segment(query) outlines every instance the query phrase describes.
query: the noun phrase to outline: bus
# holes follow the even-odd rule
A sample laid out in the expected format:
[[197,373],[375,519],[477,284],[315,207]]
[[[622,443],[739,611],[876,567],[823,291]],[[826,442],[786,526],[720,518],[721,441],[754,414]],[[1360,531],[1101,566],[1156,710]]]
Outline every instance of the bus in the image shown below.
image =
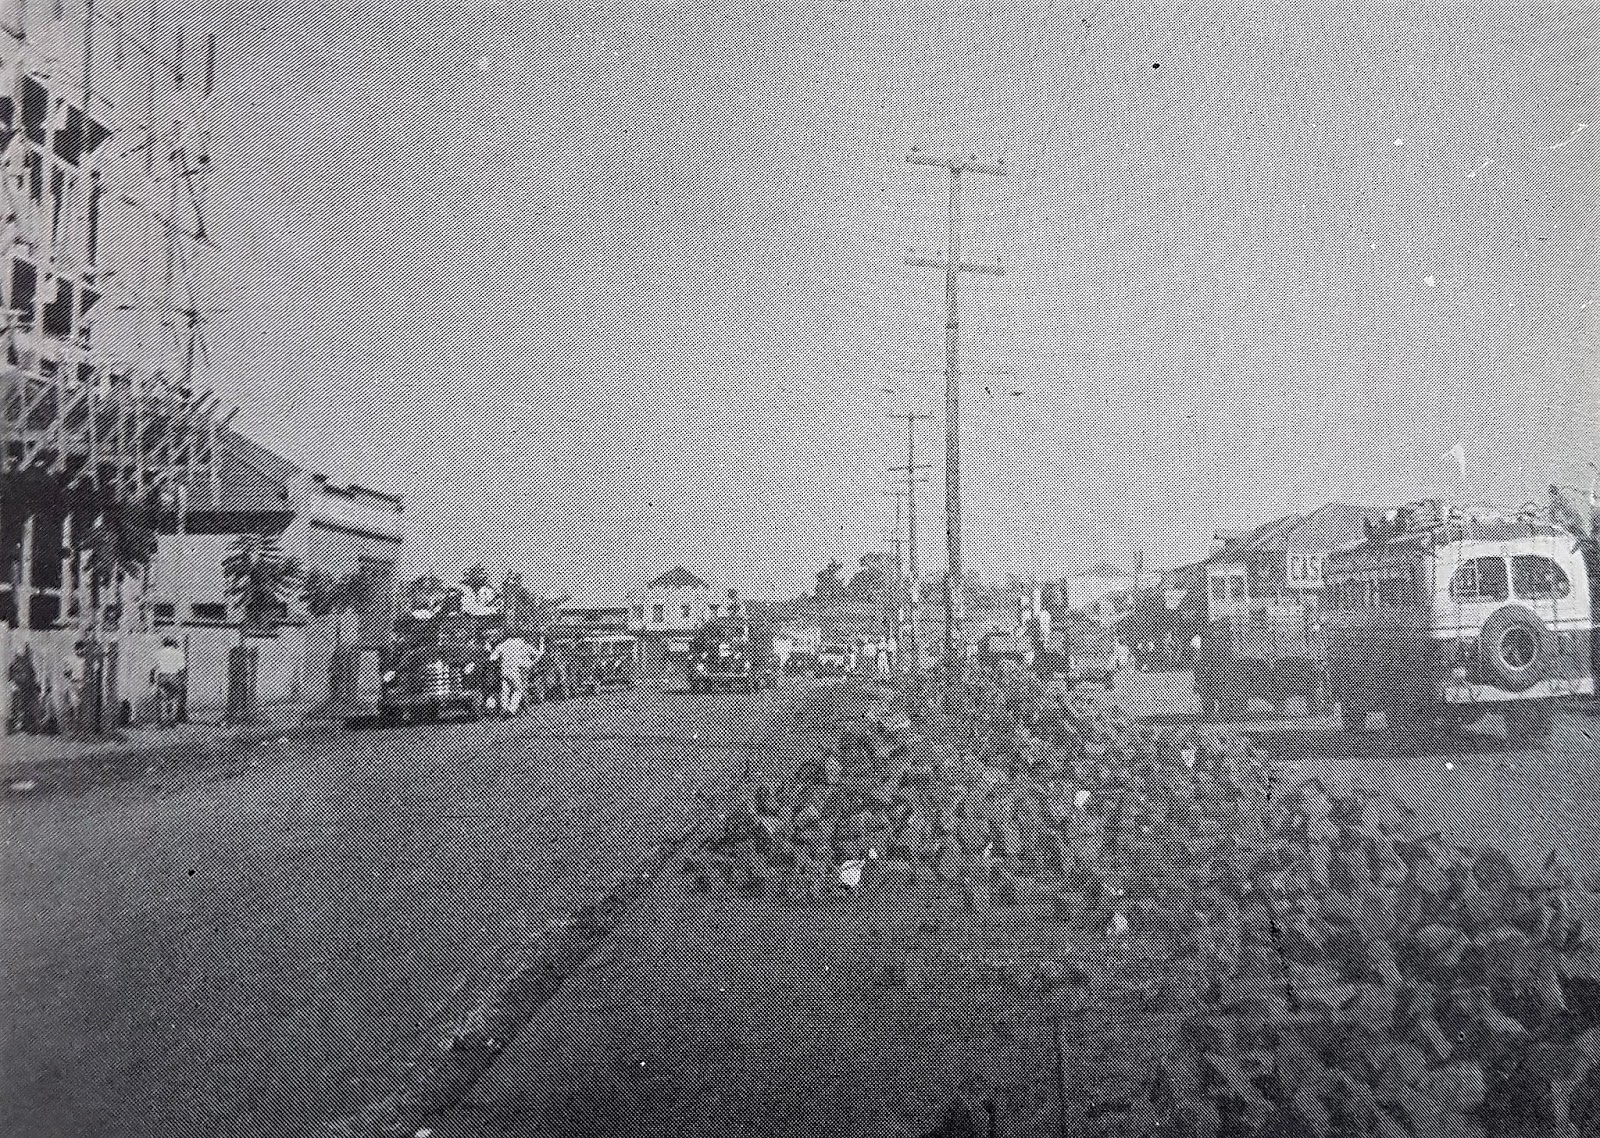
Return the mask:
[[1548,736],[1555,707],[1561,698],[1594,694],[1593,603],[1590,579],[1579,537],[1532,508],[1514,516],[1479,509],[1465,510],[1431,499],[1401,507],[1368,527],[1364,541],[1330,555],[1325,566],[1326,604],[1321,616],[1330,691],[1347,730],[1366,730],[1370,714],[1382,713],[1391,732],[1411,735],[1466,726],[1492,712],[1501,715],[1508,740],[1534,743]]

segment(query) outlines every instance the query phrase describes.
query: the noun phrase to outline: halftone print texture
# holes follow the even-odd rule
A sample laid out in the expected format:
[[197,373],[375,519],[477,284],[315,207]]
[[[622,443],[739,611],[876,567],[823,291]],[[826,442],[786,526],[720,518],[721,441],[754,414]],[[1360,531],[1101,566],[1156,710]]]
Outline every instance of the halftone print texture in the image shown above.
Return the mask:
[[886,3],[0,0],[0,1024],[0,1129],[21,1135],[403,1138],[666,1135],[1576,1138],[1600,1133],[1600,825],[1594,615],[1600,588],[1600,439],[1595,412],[1597,12],[1578,4],[1447,7]]

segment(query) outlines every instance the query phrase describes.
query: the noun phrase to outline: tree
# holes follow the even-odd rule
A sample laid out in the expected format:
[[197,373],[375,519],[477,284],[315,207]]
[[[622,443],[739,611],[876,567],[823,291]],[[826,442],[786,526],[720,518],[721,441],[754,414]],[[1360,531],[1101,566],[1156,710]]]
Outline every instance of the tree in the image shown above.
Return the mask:
[[861,558],[860,567],[853,573],[845,587],[845,592],[851,597],[864,600],[875,600],[879,598],[892,579],[892,568],[886,573],[882,554],[868,553]]
[[521,574],[514,572],[507,572],[500,585],[499,592],[502,607],[508,627],[527,627],[533,619],[535,608],[534,599],[530,591],[525,587]]
[[837,559],[830,559],[827,565],[816,573],[815,597],[820,601],[837,600],[843,593],[842,565]]
[[338,583],[330,575],[318,570],[311,570],[305,574],[302,583],[302,602],[309,616],[314,617],[322,617],[333,613],[338,607],[337,596]]
[[335,612],[361,609],[371,598],[374,587],[373,572],[370,567],[364,566],[355,572],[343,577],[335,577],[318,570],[309,571],[304,576],[302,584],[302,602],[311,617],[327,616]]
[[223,572],[228,581],[228,595],[240,615],[240,637],[242,645],[246,632],[269,633],[287,616],[288,603],[294,584],[301,576],[298,563],[283,552],[275,536],[247,534],[240,536],[223,562]]
[[490,581],[488,572],[480,562],[468,568],[462,575],[461,583],[475,598],[481,590],[489,585]]

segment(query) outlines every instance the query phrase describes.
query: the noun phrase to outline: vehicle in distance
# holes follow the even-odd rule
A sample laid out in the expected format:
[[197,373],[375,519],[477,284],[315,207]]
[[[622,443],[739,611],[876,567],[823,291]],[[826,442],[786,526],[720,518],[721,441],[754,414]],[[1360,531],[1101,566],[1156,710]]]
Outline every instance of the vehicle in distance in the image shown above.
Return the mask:
[[819,647],[815,655],[815,673],[819,676],[843,675],[849,671],[852,663],[850,650],[845,646],[837,644],[824,644]]
[[1361,540],[1368,524],[1380,516],[1376,510],[1333,502],[1304,515],[1292,515],[1243,533],[1219,534],[1220,549],[1205,563],[1205,622],[1194,648],[1195,688],[1205,715],[1242,716],[1251,700],[1261,700],[1287,712],[1291,698],[1301,698],[1308,715],[1320,714],[1326,693],[1324,649],[1318,625],[1325,587],[1324,568],[1328,555]]
[[714,691],[718,690],[753,691],[760,687],[760,678],[749,644],[733,630],[710,625],[695,638],[688,658],[690,691]]
[[1064,640],[1066,649],[1066,682],[1077,687],[1078,683],[1095,683],[1109,691],[1117,680],[1117,637],[1089,619],[1075,618],[1070,621]]

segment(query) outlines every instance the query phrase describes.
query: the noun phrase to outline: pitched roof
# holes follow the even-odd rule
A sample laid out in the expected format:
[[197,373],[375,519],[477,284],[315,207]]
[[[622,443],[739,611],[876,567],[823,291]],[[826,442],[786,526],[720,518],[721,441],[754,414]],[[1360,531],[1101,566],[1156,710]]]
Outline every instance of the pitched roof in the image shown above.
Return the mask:
[[1228,560],[1249,552],[1295,552],[1328,553],[1363,537],[1365,520],[1381,518],[1382,514],[1377,509],[1340,503],[1330,503],[1302,516],[1298,514],[1278,519],[1241,534],[1218,534],[1227,544],[1212,560]]
[[216,474],[214,483],[208,471],[196,470],[188,482],[191,510],[232,514],[251,513],[279,514],[294,513],[293,484],[303,473],[299,467],[236,431],[225,429],[218,433],[215,458]]
[[708,584],[682,567],[677,566],[658,577],[649,583],[648,587],[654,589],[709,589]]

